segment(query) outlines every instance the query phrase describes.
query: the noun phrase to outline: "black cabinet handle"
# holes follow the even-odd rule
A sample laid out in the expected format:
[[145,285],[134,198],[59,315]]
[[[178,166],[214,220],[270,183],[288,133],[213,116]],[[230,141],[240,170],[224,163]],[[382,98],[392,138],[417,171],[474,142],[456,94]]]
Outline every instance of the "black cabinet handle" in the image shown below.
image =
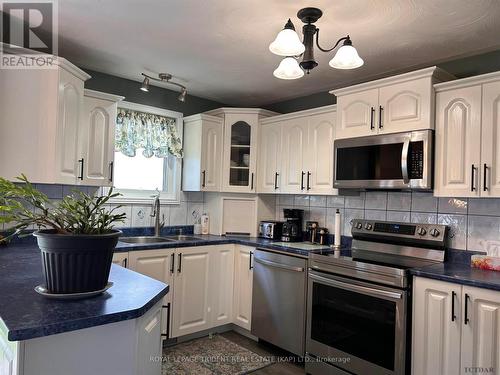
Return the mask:
[[204,188],[206,185],[206,172],[204,169],[202,172],[202,187]]
[[177,268],[178,273],[181,273],[182,265],[182,253],[179,253],[178,256],[178,270]]
[[466,292],[465,294],[465,300],[464,317],[464,324],[467,325],[470,321],[469,317],[468,316],[468,301],[470,297],[469,296]]
[[455,312],[455,298],[456,294],[453,290],[452,292],[452,297],[451,320],[452,322],[455,321],[456,317]]
[[122,263],[124,268],[127,268],[128,259],[126,258],[124,258]]
[[274,186],[275,190],[278,189],[278,185],[277,182],[279,174],[279,173],[276,172],[275,175],[275,181]]
[[171,255],[171,262],[170,271],[172,275],[175,271],[175,255],[173,252]]
[[483,178],[483,191],[487,191],[488,190],[487,183],[487,175],[488,167],[486,163],[484,163]]
[[382,117],[383,119],[382,113],[384,109],[382,106],[379,106],[379,129],[382,129],[383,128]]
[[169,337],[170,329],[170,320],[171,308],[171,304],[170,302],[166,304],[168,305],[162,305],[162,309],[167,309],[167,319],[166,334],[162,334],[160,335],[167,338]]
[[78,162],[80,165],[80,176],[79,174],[78,179],[83,180],[84,178],[84,158],[80,159],[79,158]]
[[109,164],[109,182],[113,182],[114,165],[114,163],[112,160]]
[[307,190],[308,190],[312,189],[310,187],[310,180],[311,172],[308,171],[307,174],[307,180],[306,187],[307,185]]
[[371,107],[370,124],[370,129],[373,130],[374,130],[375,127],[374,124],[375,108],[373,107]]
[[249,270],[252,270],[253,268],[252,259],[253,253],[251,250],[249,253]]
[[254,188],[254,174],[252,171],[251,176],[251,190],[255,189]]
[[304,190],[304,179],[305,173],[303,170],[301,173],[301,190]]
[[476,168],[474,164],[472,164],[471,169],[471,190],[472,192],[476,190],[475,185],[475,174]]

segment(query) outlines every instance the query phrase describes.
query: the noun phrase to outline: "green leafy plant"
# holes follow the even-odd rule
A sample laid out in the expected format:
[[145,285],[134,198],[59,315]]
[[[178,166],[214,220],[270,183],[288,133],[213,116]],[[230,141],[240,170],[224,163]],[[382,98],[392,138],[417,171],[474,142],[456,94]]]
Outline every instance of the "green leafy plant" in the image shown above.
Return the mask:
[[119,193],[113,193],[112,187],[105,196],[91,196],[80,191],[75,190],[73,194],[65,197],[58,203],[54,203],[44,194],[36,189],[23,173],[21,177],[17,177],[17,184],[0,177],[0,223],[14,223],[13,232],[7,238],[20,234],[28,228],[33,225],[41,229],[51,229],[60,234],[102,234],[109,233],[113,228],[113,223],[123,222],[126,217],[125,213],[117,214],[113,212],[121,206],[110,209],[105,207],[109,200],[120,195]]

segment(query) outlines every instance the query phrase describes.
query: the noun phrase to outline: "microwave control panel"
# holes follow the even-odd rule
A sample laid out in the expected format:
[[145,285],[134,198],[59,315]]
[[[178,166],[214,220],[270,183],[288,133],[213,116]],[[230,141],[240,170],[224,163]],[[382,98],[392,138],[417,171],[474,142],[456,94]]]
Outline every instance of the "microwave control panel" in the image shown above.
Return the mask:
[[417,142],[412,142],[410,143],[408,159],[408,169],[410,179],[423,179],[424,154],[423,145],[423,141],[419,141]]

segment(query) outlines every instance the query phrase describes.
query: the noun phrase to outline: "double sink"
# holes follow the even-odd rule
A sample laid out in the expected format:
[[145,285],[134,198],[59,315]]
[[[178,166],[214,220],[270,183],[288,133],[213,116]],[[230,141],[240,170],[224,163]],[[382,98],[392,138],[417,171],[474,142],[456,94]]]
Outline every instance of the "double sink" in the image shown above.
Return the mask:
[[184,235],[174,235],[172,236],[140,236],[126,237],[122,237],[118,240],[121,242],[133,244],[142,244],[163,243],[167,242],[190,241],[199,241],[204,239],[192,236]]

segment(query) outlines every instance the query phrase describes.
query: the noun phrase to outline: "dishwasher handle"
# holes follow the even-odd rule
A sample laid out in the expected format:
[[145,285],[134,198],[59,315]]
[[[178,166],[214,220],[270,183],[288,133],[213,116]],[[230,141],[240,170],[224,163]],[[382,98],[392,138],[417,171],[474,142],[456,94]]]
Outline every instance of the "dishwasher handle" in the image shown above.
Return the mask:
[[304,272],[305,269],[302,267],[291,266],[284,264],[264,259],[260,258],[259,258],[254,255],[254,261],[263,265],[276,268],[297,272]]

